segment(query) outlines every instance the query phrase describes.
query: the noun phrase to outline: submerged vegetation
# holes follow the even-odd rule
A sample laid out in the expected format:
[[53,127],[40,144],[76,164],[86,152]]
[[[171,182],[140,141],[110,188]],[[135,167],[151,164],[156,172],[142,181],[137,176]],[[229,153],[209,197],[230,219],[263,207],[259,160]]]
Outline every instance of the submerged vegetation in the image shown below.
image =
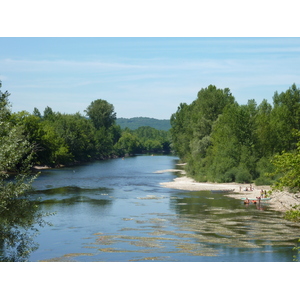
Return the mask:
[[[198,259],[192,257],[199,257],[200,261],[216,261],[220,255],[227,256],[226,250],[228,245],[242,256],[246,257],[255,253],[269,253],[270,246],[283,245],[293,247],[298,236],[298,231],[291,227],[289,222],[283,219],[277,218],[265,212],[263,218],[259,215],[236,209],[211,207],[206,206],[205,209],[199,209],[193,214],[189,214],[183,211],[179,214],[158,213],[144,214],[122,219],[123,227],[115,233],[95,232],[93,236],[86,239],[85,245],[86,253],[71,253],[47,261],[64,261],[71,258],[81,260],[85,256],[94,256],[94,260],[113,261],[114,254],[124,253],[133,261],[153,260],[158,261],[178,261],[186,255],[190,256],[192,261]],[[171,203],[176,207],[183,199],[172,199]],[[195,204],[199,200],[194,198]],[[289,236],[289,242],[285,239]],[[151,199],[140,199],[148,201]]]

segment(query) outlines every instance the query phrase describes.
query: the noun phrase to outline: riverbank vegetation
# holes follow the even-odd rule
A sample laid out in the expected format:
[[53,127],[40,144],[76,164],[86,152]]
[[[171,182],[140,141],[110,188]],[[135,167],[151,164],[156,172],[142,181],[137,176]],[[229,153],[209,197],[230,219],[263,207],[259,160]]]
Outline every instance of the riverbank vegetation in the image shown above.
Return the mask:
[[[199,181],[226,182],[253,182],[257,185],[271,185],[284,176],[286,168],[290,168],[289,179],[293,176],[294,180],[292,186],[285,181],[284,186],[299,190],[299,167],[295,165],[294,159],[299,153],[298,143],[299,137],[297,133],[300,129],[300,91],[294,83],[287,91],[281,93],[275,92],[272,106],[265,98],[258,106],[254,99],[249,100],[246,105],[239,105],[228,88],[219,89],[212,85],[199,91],[196,99],[191,104],[181,103],[177,111],[171,116],[171,133],[173,146],[183,162],[187,162],[186,170],[188,175]],[[283,167],[283,159],[289,167]]]
[[85,116],[79,113],[73,114],[67,114],[53,111],[48,105],[42,114],[36,107],[32,113],[24,111],[10,114],[8,120],[12,125],[21,127],[27,140],[33,148],[33,163],[37,165],[53,167],[71,164],[93,160],[105,159],[127,155],[131,155],[148,152],[162,152],[166,153],[170,152],[170,136],[168,132],[163,130],[158,130],[148,126],[144,126],[135,130],[131,130],[127,128],[123,129],[116,123],[116,116],[113,105],[102,99],[92,101],[85,111]]
[[[99,99],[92,101],[85,111],[85,115],[55,112],[47,105],[42,114],[36,107],[32,113],[23,111],[12,114],[7,92],[0,94],[0,260],[10,261],[25,260],[29,253],[35,246],[28,234],[28,229],[34,230],[34,224],[44,225],[43,217],[38,211],[37,207],[27,199],[31,184],[36,177],[30,173],[32,166],[36,165],[53,167],[95,160],[145,153],[168,153],[174,149],[186,166],[187,174],[199,181],[253,183],[257,185],[272,185],[278,189],[289,188],[293,192],[299,191],[300,166],[300,91],[294,83],[287,91],[281,93],[275,92],[272,105],[265,99],[258,105],[253,98],[243,105],[238,104],[228,88],[219,89],[212,85],[199,91],[196,99],[191,104],[181,103],[177,111],[171,117],[171,127],[169,131],[157,129],[149,126],[141,126],[135,129],[123,128],[117,124],[114,106],[105,100]],[[299,221],[299,210],[296,206],[292,214],[285,217]],[[9,177],[12,172],[15,176],[13,181]]]
[[[32,175],[30,170],[34,153],[34,147],[27,139],[23,127],[11,121],[12,116],[8,99],[9,92],[2,93],[0,89],[0,261],[25,261],[30,252],[37,248],[33,238],[36,232],[35,225],[43,225],[46,223],[43,219],[45,215],[39,212],[37,206],[32,202],[28,200],[28,193],[33,189],[31,185],[37,175]],[[9,175],[14,173],[14,179]]]
[[147,126],[142,126],[135,130],[131,130],[127,128],[123,130],[120,138],[115,146],[118,156],[124,156],[125,154],[152,153],[164,153],[166,154],[171,152],[171,141],[170,133],[164,130],[160,130]]

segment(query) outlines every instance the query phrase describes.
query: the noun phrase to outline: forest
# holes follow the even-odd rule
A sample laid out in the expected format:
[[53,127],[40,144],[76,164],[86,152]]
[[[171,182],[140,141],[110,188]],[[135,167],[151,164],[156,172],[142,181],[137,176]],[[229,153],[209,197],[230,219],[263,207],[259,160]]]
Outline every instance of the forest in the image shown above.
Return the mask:
[[226,182],[237,182],[242,183],[253,182],[257,185],[267,185],[272,184],[280,178],[289,177],[291,182],[285,182],[286,185],[299,190],[299,172],[294,172],[300,168],[295,159],[299,158],[300,102],[300,91],[294,83],[289,89],[282,93],[275,92],[273,96],[273,103],[271,104],[265,99],[258,105],[254,99],[248,100],[247,104],[239,105],[228,88],[220,89],[213,85],[203,88],[198,92],[197,97],[191,104],[181,103],[176,111],[171,117],[171,130],[172,146],[176,151],[183,162],[187,162],[186,169],[189,175],[199,181]]
[[33,148],[33,164],[43,166],[54,167],[93,160],[104,159],[148,152],[162,152],[166,153],[170,152],[170,136],[168,132],[164,130],[159,130],[146,125],[134,130],[127,128],[123,129],[116,122],[116,114],[114,111],[114,106],[105,100],[97,99],[88,106],[85,111],[86,116],[79,113],[73,114],[67,114],[53,111],[48,105],[42,113],[35,107],[33,113],[24,111],[13,113],[8,109],[5,116],[1,121],[6,121],[19,130]]

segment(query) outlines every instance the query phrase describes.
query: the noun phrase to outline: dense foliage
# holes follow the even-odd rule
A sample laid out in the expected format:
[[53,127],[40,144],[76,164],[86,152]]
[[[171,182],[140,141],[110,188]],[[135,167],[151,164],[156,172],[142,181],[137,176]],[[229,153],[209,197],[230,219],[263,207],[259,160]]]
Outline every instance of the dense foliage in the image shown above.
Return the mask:
[[[190,104],[181,103],[177,111],[171,118],[171,131],[173,146],[183,161],[187,162],[187,172],[196,179],[202,181],[229,182],[251,182],[255,180],[255,184],[270,184],[287,170],[278,168],[281,163],[281,156],[283,151],[291,153],[297,150],[297,136],[292,132],[300,129],[300,91],[294,83],[286,92],[279,93],[275,91],[272,105],[265,100],[258,106],[254,100],[249,100],[246,105],[240,105],[236,102],[229,89],[218,89],[212,85],[200,90],[195,101]],[[294,170],[295,156],[292,161],[293,154],[284,154],[284,158],[290,160],[293,164],[288,167],[298,174],[290,173],[289,179],[291,180],[291,174],[299,179],[300,174],[298,168]],[[293,186],[299,190],[299,182],[294,182]]]
[[127,128],[122,131],[122,135],[115,147],[118,151],[118,155],[122,156],[127,153],[137,154],[138,153],[169,153],[171,150],[170,133],[166,131],[162,130],[158,130],[154,128],[147,126],[142,126],[135,130],[130,130]]
[[[280,178],[276,182],[273,189],[282,190],[287,186],[291,191],[295,191],[295,192],[299,191],[300,187],[300,139],[296,145],[296,149],[291,152],[287,152],[283,151],[281,154],[277,154],[273,157],[272,162],[275,168],[274,174],[281,174]],[[300,131],[295,131],[294,135],[300,137]]]
[[46,165],[52,167],[98,159],[104,159],[121,156],[147,152],[170,152],[170,137],[168,132],[164,130],[160,130],[147,126],[143,126],[135,130],[131,130],[127,128],[123,129],[116,123],[116,116],[113,105],[102,99],[97,99],[90,104],[85,111],[85,116],[79,113],[73,114],[65,114],[58,112],[54,112],[48,105],[44,110],[43,115],[36,107],[32,114],[26,111],[10,114],[7,120],[13,126],[22,128],[23,133],[32,148],[32,157],[34,165]]
[[[31,251],[35,249],[36,245],[33,241],[33,237],[36,231],[35,224],[44,225],[43,216],[39,213],[38,208],[34,203],[28,200],[28,193],[31,189],[31,184],[36,177],[30,174],[31,163],[34,151],[33,147],[26,138],[23,127],[19,125],[14,125],[11,121],[11,116],[10,105],[8,99],[8,92],[2,93],[0,90],[0,261],[22,261],[26,260]],[[15,174],[13,179],[10,174]]]

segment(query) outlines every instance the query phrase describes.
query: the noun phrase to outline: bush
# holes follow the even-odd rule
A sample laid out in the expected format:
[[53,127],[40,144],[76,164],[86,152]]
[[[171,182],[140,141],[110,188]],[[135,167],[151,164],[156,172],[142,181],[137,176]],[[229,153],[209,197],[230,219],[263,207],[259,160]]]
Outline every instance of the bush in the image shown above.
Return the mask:
[[298,222],[300,221],[300,205],[294,205],[291,209],[285,212],[285,214],[284,218],[291,221]]
[[267,185],[272,185],[273,181],[271,179],[264,176],[262,176],[260,177],[255,180],[255,184],[256,186]]
[[223,177],[223,182],[235,182],[236,178],[236,176],[238,172],[237,168],[232,168],[226,172]]
[[250,183],[252,181],[252,177],[249,171],[245,169],[242,169],[238,170],[238,171],[236,175],[236,182],[241,183]]

